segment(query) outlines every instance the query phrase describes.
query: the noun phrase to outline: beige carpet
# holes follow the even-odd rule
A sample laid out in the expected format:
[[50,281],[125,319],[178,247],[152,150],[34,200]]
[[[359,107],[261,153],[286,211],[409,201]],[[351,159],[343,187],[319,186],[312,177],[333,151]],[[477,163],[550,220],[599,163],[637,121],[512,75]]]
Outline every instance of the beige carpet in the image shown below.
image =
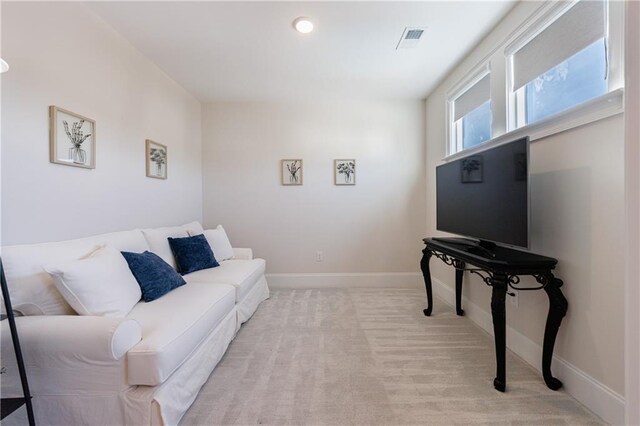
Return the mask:
[[451,308],[437,299],[433,317],[423,317],[424,293],[416,289],[372,289],[275,290],[270,300],[264,302],[250,321],[244,325],[182,421],[181,425],[243,425],[264,424],[317,425],[492,424],[580,425],[601,424],[600,420],[563,391],[554,392],[546,388],[539,373],[510,352],[507,356],[507,394],[493,390],[494,358],[492,338],[467,319],[455,316]]

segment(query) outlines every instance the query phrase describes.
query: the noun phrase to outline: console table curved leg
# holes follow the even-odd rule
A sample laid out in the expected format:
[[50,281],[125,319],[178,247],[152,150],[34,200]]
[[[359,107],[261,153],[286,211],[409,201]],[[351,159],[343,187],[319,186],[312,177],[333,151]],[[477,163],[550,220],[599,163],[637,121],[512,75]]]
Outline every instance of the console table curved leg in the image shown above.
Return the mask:
[[495,273],[492,278],[492,295],[491,306],[493,322],[495,343],[496,363],[496,377],[494,380],[494,388],[501,392],[505,392],[506,388],[506,320],[505,303],[507,287],[507,276],[503,273]]
[[432,254],[430,250],[425,249],[423,252],[423,256],[420,264],[424,279],[427,297],[427,308],[423,310],[424,316],[430,316],[432,312],[433,306],[432,284],[429,265]]
[[462,308],[462,290],[463,278],[465,263],[460,261],[459,268],[457,266],[455,272],[456,294],[456,314],[459,316],[464,316],[464,311]]
[[566,314],[568,307],[568,303],[560,288],[562,281],[554,276],[550,273],[540,276],[536,277],[538,281],[545,285],[544,289],[548,296],[550,304],[545,329],[543,348],[542,367],[543,377],[546,384],[551,390],[559,390],[563,385],[561,381],[552,376],[551,365],[556,337],[563,318]]

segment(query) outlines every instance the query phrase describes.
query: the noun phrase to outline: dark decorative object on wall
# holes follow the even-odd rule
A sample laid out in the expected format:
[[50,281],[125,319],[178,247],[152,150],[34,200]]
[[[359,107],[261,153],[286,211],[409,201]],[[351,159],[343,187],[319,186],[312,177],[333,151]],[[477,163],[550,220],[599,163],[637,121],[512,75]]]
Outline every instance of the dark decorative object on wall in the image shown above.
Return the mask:
[[303,159],[282,159],[281,162],[281,185],[302,185],[303,181]]
[[479,155],[474,156],[461,160],[461,181],[464,183],[481,183],[483,180],[483,158]]
[[95,121],[74,113],[55,106],[50,106],[50,161],[54,163],[86,168],[95,168]]

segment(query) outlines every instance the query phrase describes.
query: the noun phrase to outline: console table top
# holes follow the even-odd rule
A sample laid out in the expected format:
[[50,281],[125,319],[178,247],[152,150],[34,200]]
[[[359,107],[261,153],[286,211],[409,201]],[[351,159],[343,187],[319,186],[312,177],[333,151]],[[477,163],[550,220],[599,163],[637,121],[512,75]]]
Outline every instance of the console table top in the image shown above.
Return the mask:
[[558,261],[553,258],[510,248],[500,246],[496,246],[490,249],[473,247],[462,245],[473,241],[465,238],[424,238],[423,241],[428,248],[456,257],[460,260],[483,269],[492,270],[511,270],[518,269],[530,271],[547,271],[555,268]]

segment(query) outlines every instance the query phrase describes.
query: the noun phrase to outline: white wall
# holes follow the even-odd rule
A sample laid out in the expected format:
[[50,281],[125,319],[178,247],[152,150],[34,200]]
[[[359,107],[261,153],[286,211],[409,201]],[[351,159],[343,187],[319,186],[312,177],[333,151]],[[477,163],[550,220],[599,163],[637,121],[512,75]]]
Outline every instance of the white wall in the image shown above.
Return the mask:
[[[558,258],[557,275],[565,281],[563,290],[569,302],[569,311],[560,329],[555,353],[587,376],[586,381],[593,379],[603,386],[600,390],[610,396],[616,408],[621,406],[615,394],[624,394],[624,136],[623,118],[621,114],[532,142],[531,149],[531,251]],[[514,30],[539,4],[524,1],[516,7],[428,98],[426,106],[427,125],[427,234],[436,236],[435,169],[445,155],[445,92]],[[526,338],[541,346],[548,304],[544,291],[534,292],[520,292],[518,309],[508,304],[507,324]],[[467,276],[464,291],[471,302],[490,314],[490,290],[478,278]],[[436,259],[432,261],[434,277],[453,288],[454,272]],[[524,350],[508,342],[516,352]]]
[[[361,273],[418,272],[421,241],[424,235],[425,194],[424,171],[424,104],[417,101],[270,103],[226,103],[206,104],[203,109],[203,163],[204,223],[208,226],[224,224],[234,245],[252,247],[256,255],[267,259],[268,273]],[[304,184],[300,186],[281,186],[280,181],[280,159],[299,158],[304,159]],[[333,182],[333,159],[356,158],[357,184],[353,186],[335,186]],[[315,262],[317,250],[324,251],[324,262]]]
[[[12,67],[2,77],[2,245],[66,239],[110,231],[151,226],[169,225],[201,218],[201,112],[199,102],[134,49],[130,44],[80,3],[22,3],[2,2],[2,56]],[[56,105],[96,120],[97,150],[96,170],[88,170],[49,163],[48,105]],[[168,181],[145,177],[145,142],[147,138],[168,145]]]
[[626,78],[625,119],[625,135],[626,219],[626,301],[626,331],[625,336],[626,354],[626,424],[640,424],[640,256],[640,170],[640,112],[640,2],[627,2],[625,53]]

